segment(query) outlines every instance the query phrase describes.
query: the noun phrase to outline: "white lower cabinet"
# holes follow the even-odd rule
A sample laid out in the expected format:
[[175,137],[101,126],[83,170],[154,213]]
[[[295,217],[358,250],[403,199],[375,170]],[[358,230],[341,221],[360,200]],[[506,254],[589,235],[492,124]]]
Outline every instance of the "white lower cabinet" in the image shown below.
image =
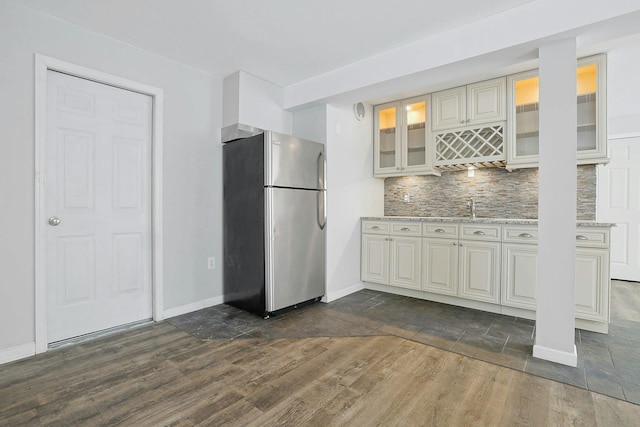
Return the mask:
[[411,236],[420,233],[420,224],[393,224],[391,230],[383,224],[378,225],[374,222],[363,223],[361,262],[361,280],[368,282],[419,290],[421,285],[421,272],[420,268],[421,256],[421,238]]
[[[463,226],[459,229],[449,230],[446,225],[426,225],[422,232],[426,235],[451,234],[446,237],[471,235],[478,240],[461,240],[450,238],[423,238],[423,246],[422,273],[423,277],[422,290],[439,294],[492,303],[500,303],[499,287],[500,283],[500,227],[484,226],[477,227]],[[487,237],[499,241],[485,241],[479,240]]]
[[610,290],[609,263],[609,249],[604,249],[588,248],[578,247],[576,250],[576,282],[575,309],[576,317],[582,319],[609,322],[609,294]]
[[499,304],[500,300],[499,286],[500,284],[500,251],[501,243],[497,242],[469,241],[462,240],[459,243],[459,287],[458,296],[464,298],[480,301]]
[[502,250],[502,292],[501,303],[506,306],[525,309],[536,310],[537,263],[538,254],[537,245],[504,243]]
[[[609,249],[604,249],[577,246],[576,251],[575,303],[575,312],[576,318],[601,322],[609,322]],[[538,247],[534,244],[518,244],[504,243],[502,251],[502,292],[501,305],[532,310],[536,310],[537,262],[538,256]]]
[[[513,314],[515,309],[536,312],[536,300],[538,247],[537,242],[537,227],[533,226],[411,222],[379,221],[363,221],[361,279],[365,282],[408,289],[404,295],[420,295],[424,298],[486,310]],[[577,228],[576,250],[575,316],[582,322],[582,328],[603,332],[608,330],[610,287],[609,267],[610,261],[610,229],[602,227]],[[391,288],[379,287],[383,290],[393,292]],[[461,299],[477,301],[472,303]]]
[[420,277],[421,245],[421,238],[390,236],[390,276],[389,285],[413,289],[421,289]]
[[457,240],[451,239],[432,239],[424,238],[422,244],[422,272],[423,278],[422,289],[426,291],[441,294],[454,296],[458,296],[458,251]]
[[371,234],[362,234],[361,269],[361,280],[368,282],[385,284],[389,284],[389,240],[388,236],[384,236]]

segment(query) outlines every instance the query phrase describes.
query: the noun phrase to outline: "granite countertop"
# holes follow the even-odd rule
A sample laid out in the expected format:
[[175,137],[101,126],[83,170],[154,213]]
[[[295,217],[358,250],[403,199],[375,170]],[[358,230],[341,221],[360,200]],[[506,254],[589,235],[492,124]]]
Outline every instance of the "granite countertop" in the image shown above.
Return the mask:
[[[468,217],[413,217],[391,216],[383,216],[381,217],[361,217],[361,220],[403,221],[410,222],[410,221],[425,222],[447,222],[464,223],[487,224],[499,224],[522,225],[538,225],[538,219],[516,219],[494,218],[481,218],[472,219]],[[575,225],[582,227],[611,227],[616,225],[613,223],[609,223],[586,220],[578,220]]]

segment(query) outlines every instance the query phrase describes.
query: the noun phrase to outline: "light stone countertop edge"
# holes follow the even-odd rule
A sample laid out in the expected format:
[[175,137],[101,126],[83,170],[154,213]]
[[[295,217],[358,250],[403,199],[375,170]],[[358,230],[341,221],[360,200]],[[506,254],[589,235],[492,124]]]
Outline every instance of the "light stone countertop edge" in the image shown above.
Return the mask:
[[[392,216],[382,216],[380,217],[361,217],[361,220],[371,221],[375,221],[422,222],[444,222],[463,223],[486,224],[524,225],[538,225],[538,219],[516,219],[494,218],[478,218],[474,219],[462,217],[414,217]],[[610,223],[585,220],[578,220],[575,225],[582,227],[592,227],[603,228],[615,226],[615,223]]]

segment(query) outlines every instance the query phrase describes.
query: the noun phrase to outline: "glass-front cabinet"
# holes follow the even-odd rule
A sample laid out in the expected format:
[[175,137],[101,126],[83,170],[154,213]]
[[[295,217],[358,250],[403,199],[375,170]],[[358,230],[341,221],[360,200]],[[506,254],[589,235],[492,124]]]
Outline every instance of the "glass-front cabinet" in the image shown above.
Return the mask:
[[374,106],[374,124],[375,128],[374,143],[374,177],[398,176],[409,174],[440,174],[432,169],[432,154],[430,146],[430,124],[428,123],[430,103],[430,95]]
[[[590,164],[607,162],[606,135],[606,62],[604,54],[578,60],[576,97],[577,105],[577,164]],[[508,103],[508,132],[507,169],[537,167],[539,158],[539,83],[538,70],[532,70],[507,77]]]

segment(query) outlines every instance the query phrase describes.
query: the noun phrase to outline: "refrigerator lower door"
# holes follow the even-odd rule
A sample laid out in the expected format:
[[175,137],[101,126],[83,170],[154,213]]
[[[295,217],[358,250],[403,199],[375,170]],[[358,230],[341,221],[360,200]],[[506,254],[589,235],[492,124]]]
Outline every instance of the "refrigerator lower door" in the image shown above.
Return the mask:
[[323,192],[319,191],[276,188],[265,188],[266,212],[265,222],[266,240],[266,299],[267,311],[271,312],[324,295],[325,291],[325,261],[326,233],[319,215],[319,204],[322,199]]

